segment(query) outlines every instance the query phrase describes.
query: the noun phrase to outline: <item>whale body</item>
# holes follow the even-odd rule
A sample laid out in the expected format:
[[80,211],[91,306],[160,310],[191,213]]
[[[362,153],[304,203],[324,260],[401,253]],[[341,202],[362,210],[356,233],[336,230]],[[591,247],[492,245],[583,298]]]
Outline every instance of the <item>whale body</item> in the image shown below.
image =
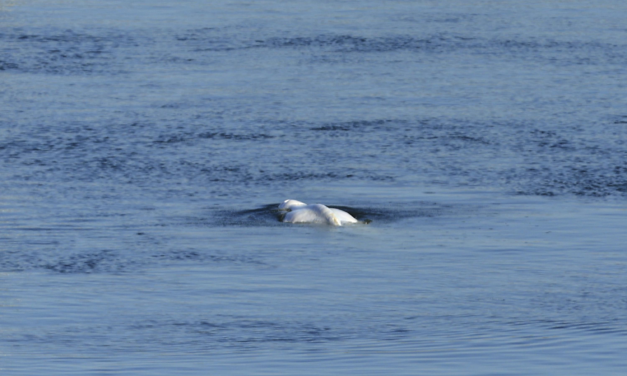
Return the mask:
[[334,208],[330,208],[321,204],[306,204],[297,200],[289,199],[279,205],[279,210],[286,212],[282,220],[283,222],[296,223],[311,223],[326,224],[336,226],[341,226],[345,223],[356,223],[360,222],[347,212]]

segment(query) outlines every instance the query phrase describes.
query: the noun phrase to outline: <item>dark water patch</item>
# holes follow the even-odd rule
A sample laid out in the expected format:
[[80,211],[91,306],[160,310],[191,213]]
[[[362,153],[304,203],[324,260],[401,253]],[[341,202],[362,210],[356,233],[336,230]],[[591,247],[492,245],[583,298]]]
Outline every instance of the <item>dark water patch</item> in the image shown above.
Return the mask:
[[[486,41],[484,48],[488,50],[500,51],[504,50],[517,57],[525,59],[542,60],[557,65],[579,65],[620,64],[627,55],[625,53],[625,46],[599,41],[585,41],[563,40],[541,39],[496,39]],[[482,46],[475,46],[479,51]]]
[[[104,325],[93,323],[85,323],[57,325],[54,329],[43,333],[37,333],[25,331],[12,335],[5,339],[16,345],[24,343],[40,346],[53,346],[57,348],[81,348],[82,352],[101,351],[153,351],[155,348],[189,352],[223,349],[249,350],[254,349],[270,349],[275,348],[290,349],[294,346],[307,346],[313,344],[328,344],[356,339],[365,340],[400,340],[411,337],[413,333],[409,327],[389,323],[354,321],[332,317],[322,317],[312,318],[307,315],[297,318],[274,315],[270,317],[227,315],[221,314],[205,317],[197,312],[173,318],[160,319],[157,315],[145,315],[134,322],[110,320]],[[136,318],[126,312],[122,316],[127,319]]]
[[525,173],[520,173],[519,182],[527,182],[528,188],[518,193],[551,196],[569,194],[592,197],[604,197],[618,195],[624,195],[627,191],[627,175],[624,166],[612,166],[594,161],[589,165],[584,165],[580,162],[553,169],[530,169]]
[[225,52],[249,49],[284,49],[315,50],[343,53],[363,52],[376,53],[386,53],[398,51],[427,51],[431,52],[444,50],[461,43],[467,43],[472,38],[459,37],[443,33],[421,36],[407,35],[369,36],[344,34],[292,35],[288,32],[277,34],[286,34],[280,36],[252,35],[233,28],[214,29],[209,28],[190,30],[180,34],[175,38],[179,42],[192,46],[195,52]]
[[9,70],[15,69],[16,70],[20,67],[15,63],[3,60],[0,60],[0,71]]
[[225,252],[219,252],[203,250],[187,249],[189,250],[176,250],[165,252],[157,253],[149,256],[154,260],[158,260],[160,263],[165,261],[170,262],[183,262],[197,264],[204,264],[208,263],[215,264],[243,265],[262,266],[267,266],[269,265],[260,258],[245,254],[229,254]]
[[370,174],[366,175],[362,173],[352,172],[348,173],[337,170],[339,171],[323,172],[319,173],[298,171],[267,174],[264,176],[264,180],[270,181],[295,182],[311,180],[320,181],[336,181],[340,180],[361,178],[365,180],[380,181],[391,181],[395,179],[391,176]]
[[264,41],[264,46],[275,48],[317,48],[330,50],[336,52],[387,52],[403,50],[434,50],[451,41],[442,35],[430,36],[424,38],[420,38],[404,35],[400,35],[385,37],[368,37],[349,35],[325,34],[312,37],[278,37],[270,38]]
[[123,70],[116,51],[123,48],[139,47],[139,43],[127,34],[113,30],[93,30],[89,32],[83,32],[71,30],[41,30],[41,33],[29,33],[18,29],[12,29],[0,35],[0,39],[10,48],[5,48],[9,61],[9,68],[31,73],[40,73],[60,75],[73,74],[98,74],[115,72],[119,73]]
[[[118,252],[106,250],[95,252],[91,252],[74,254],[69,256],[62,256],[58,259],[34,264],[39,268],[62,274],[80,274],[103,273],[120,273],[126,271],[132,263],[127,260]],[[46,257],[50,257],[48,254]]]
[[627,124],[627,115],[624,115],[620,116],[614,117],[615,120],[612,122],[615,124]]
[[[423,54],[458,53],[467,53],[501,58],[505,57],[541,61],[554,65],[575,65],[622,64],[626,56],[625,46],[601,41],[569,40],[534,38],[488,38],[477,35],[459,34],[447,32],[440,32],[424,35],[401,34],[381,36],[368,36],[352,34],[289,35],[283,36],[248,35],[240,30],[207,28],[187,31],[176,37],[176,41],[193,46],[194,52],[221,51],[225,52],[249,49],[295,49],[312,53],[327,52],[348,54],[355,53],[370,53],[381,54],[407,51]],[[314,62],[332,62],[338,60],[329,57],[325,60],[318,57]]]
[[[78,253],[63,252],[56,249],[64,248],[59,244],[54,250],[49,248],[50,244],[38,244],[31,242],[31,248],[41,248],[40,250],[34,251],[25,250],[0,252],[0,272],[24,272],[40,270],[61,274],[133,274],[149,268],[163,266],[170,266],[175,263],[182,263],[190,265],[203,265],[265,267],[271,266],[261,257],[244,253],[239,254],[203,249],[163,249],[169,247],[165,244],[148,240],[144,242],[140,241],[131,247],[123,250],[112,250],[90,251]],[[149,251],[142,249],[143,243],[150,243],[153,250]]]
[[318,131],[350,131],[354,128],[348,125],[323,125],[325,126],[311,128],[311,130]]
[[[19,272],[35,270],[45,270],[56,273],[65,274],[86,274],[99,273],[114,274],[127,272],[136,268],[137,262],[124,257],[121,252],[110,250],[92,251],[70,254],[69,255],[48,248],[49,244],[39,245],[34,242],[29,242],[31,248],[39,248],[44,245],[42,250],[36,251],[22,249],[18,251],[6,251],[0,252],[0,270],[4,271]],[[56,248],[62,248],[59,244]]]
[[248,349],[271,346],[281,346],[297,344],[322,343],[346,339],[351,337],[347,330],[328,326],[322,323],[312,323],[286,320],[276,321],[270,319],[227,317],[229,316],[220,316],[194,321],[167,320],[163,321],[152,320],[135,324],[128,327],[128,331],[133,332],[135,336],[148,339],[152,342],[171,346],[184,345],[187,349],[191,348],[202,349],[225,348]]
[[276,226],[280,225],[280,216],[281,214],[278,209],[278,203],[276,204],[268,204],[258,208],[245,210],[233,211],[220,209],[211,211],[211,217],[205,218],[203,221],[195,223],[206,224],[217,224],[223,226],[237,226],[246,227],[269,226]]
[[218,341],[224,343],[228,343],[236,347],[263,346],[268,343],[315,343],[341,340],[343,336],[335,330],[328,326],[320,326],[305,323],[284,321],[278,322],[249,319],[240,319],[242,320],[226,321],[219,325],[214,325],[208,326],[203,323],[199,325],[195,325],[189,328],[199,335],[212,337],[218,335]]
[[167,144],[191,141],[201,139],[231,140],[238,141],[251,141],[276,138],[274,136],[267,134],[260,133],[256,134],[240,134],[221,132],[202,132],[197,134],[182,134],[164,135],[160,136],[154,142],[158,144]]
[[197,135],[198,138],[207,139],[223,139],[227,140],[250,141],[268,139],[276,138],[274,136],[266,134],[237,134],[221,132],[205,132]]
[[[13,251],[5,250],[0,253],[0,271],[5,272],[20,272],[32,268],[32,262],[28,262],[25,258],[24,253],[17,251]],[[8,241],[11,239],[3,239],[3,241]],[[28,258],[28,256],[25,257]]]
[[454,207],[450,205],[444,205],[432,202],[417,202],[404,205],[392,204],[385,208],[377,207],[353,208],[347,208],[340,206],[333,206],[348,211],[359,219],[369,219],[373,221],[373,224],[380,223],[390,223],[400,221],[411,218],[427,217],[431,218],[457,214],[464,209]]
[[182,41],[195,40],[204,40],[207,36],[212,35],[217,32],[220,32],[220,30],[216,28],[207,27],[204,28],[189,30],[176,36],[176,40]]
[[[428,164],[446,172],[451,180],[466,176],[481,184],[490,180],[504,182],[505,188],[525,194],[544,195],[557,195],[572,194],[581,196],[600,197],[624,194],[627,177],[622,167],[627,156],[622,134],[599,124],[595,131],[589,131],[584,127],[577,128],[571,124],[552,124],[539,129],[537,124],[523,123],[492,123],[478,124],[466,121],[451,122],[447,121],[430,120],[417,123],[415,131],[406,131],[401,140],[410,149],[418,148],[423,152],[414,159],[417,168]],[[447,159],[438,159],[439,155]],[[449,160],[453,163],[442,163]]]
[[311,130],[318,131],[351,131],[355,130],[370,131],[377,131],[390,130],[394,124],[406,124],[407,122],[402,120],[382,119],[376,120],[361,120],[337,123],[326,124],[319,126],[310,128]]
[[453,133],[448,137],[452,140],[457,140],[461,141],[465,143],[477,143],[487,145],[488,145],[492,142],[482,137],[474,136],[469,136],[464,134],[458,133]]
[[190,340],[189,335],[194,336],[195,346],[208,347],[252,348],[296,344],[325,343],[350,340],[356,338],[375,338],[379,340],[396,340],[408,337],[412,332],[410,328],[389,323],[339,322],[335,320],[306,320],[292,320],[287,317],[281,320],[266,319],[260,318],[219,315],[209,318],[199,319],[195,321],[154,321],[147,323],[139,323],[130,327],[129,330],[137,331],[139,336],[152,337],[157,336],[161,338],[158,342],[172,340],[171,344],[175,344],[178,338]]
[[612,320],[596,322],[592,321],[578,322],[574,322],[555,320],[541,320],[537,323],[541,326],[551,330],[560,331],[582,331],[600,335],[607,334],[627,335],[627,329],[625,329],[624,320],[616,319]]
[[192,47],[194,52],[227,52],[235,50],[246,49],[257,46],[259,43],[255,41],[253,36],[249,37],[252,39],[242,38],[242,34],[243,30],[236,28],[213,28],[209,27],[207,28],[191,29],[177,34],[174,38],[178,42]]
[[558,148],[564,151],[572,151],[576,150],[576,147],[572,145],[572,141],[569,141],[568,139],[561,135],[562,132],[551,130],[532,129],[530,133],[529,141],[534,144],[538,148],[544,149],[547,148]]

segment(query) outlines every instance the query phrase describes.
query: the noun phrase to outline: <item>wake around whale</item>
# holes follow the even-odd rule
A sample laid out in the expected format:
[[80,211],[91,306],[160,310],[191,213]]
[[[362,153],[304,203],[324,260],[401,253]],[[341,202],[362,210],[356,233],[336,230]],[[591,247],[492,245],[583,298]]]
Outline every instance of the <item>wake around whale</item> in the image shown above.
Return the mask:
[[361,222],[348,213],[342,210],[334,208],[330,208],[321,204],[308,204],[292,199],[288,199],[279,205],[278,210],[286,212],[282,219],[282,222],[297,223],[309,223],[326,224],[336,226],[341,226],[348,223],[357,223]]

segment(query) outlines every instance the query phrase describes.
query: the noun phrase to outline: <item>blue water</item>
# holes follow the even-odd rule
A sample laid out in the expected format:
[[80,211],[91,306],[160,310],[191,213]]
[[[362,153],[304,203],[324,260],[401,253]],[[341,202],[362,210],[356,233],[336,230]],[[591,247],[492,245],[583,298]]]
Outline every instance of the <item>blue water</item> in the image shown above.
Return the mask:
[[[618,0],[562,2],[426,1],[258,2],[17,0],[0,2],[0,374],[5,375],[201,375],[304,375],[337,374],[452,375],[625,374],[627,347],[627,83],[627,4]],[[287,198],[339,207],[371,224],[334,227],[280,223],[274,207]]]

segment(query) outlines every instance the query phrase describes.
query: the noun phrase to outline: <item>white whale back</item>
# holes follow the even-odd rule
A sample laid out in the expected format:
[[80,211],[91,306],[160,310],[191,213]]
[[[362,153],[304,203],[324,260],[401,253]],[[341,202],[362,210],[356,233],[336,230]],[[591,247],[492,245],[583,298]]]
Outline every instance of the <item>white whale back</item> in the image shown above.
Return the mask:
[[337,226],[341,226],[341,222],[335,215],[333,211],[327,207],[321,204],[315,204],[311,205],[300,206],[295,210],[289,212],[284,216],[283,222],[298,223],[316,223],[327,224]]
[[338,220],[342,223],[358,223],[358,220],[348,213],[339,209],[333,208],[329,208],[333,213]]
[[344,223],[357,223],[358,221],[348,213],[339,209],[331,208],[321,204],[314,204],[308,205],[297,200],[289,199],[279,205],[279,210],[283,210],[288,211],[282,219],[283,222],[296,223],[316,223],[340,226]]
[[279,205],[279,209],[284,210],[292,210],[299,207],[306,206],[308,205],[304,203],[297,200],[289,199],[288,199]]

